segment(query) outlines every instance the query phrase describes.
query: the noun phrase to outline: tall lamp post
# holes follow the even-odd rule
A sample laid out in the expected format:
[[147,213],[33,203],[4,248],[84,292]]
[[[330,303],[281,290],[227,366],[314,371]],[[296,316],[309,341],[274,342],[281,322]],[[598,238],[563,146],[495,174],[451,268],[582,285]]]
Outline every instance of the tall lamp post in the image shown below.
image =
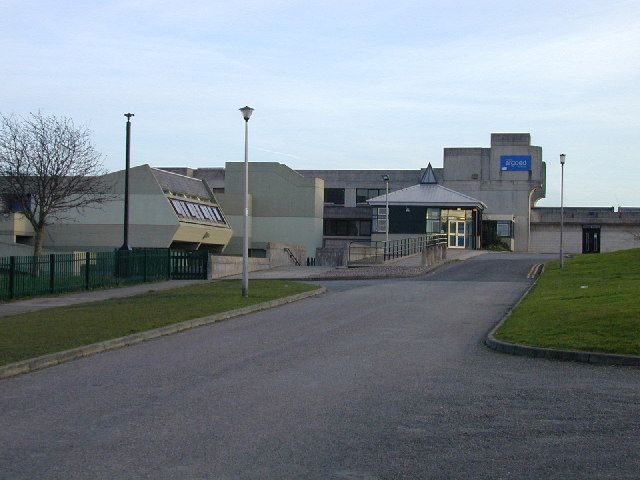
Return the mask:
[[561,174],[561,208],[560,243],[560,268],[562,269],[564,266],[563,241],[564,212],[563,195],[563,190],[564,166],[566,158],[566,154],[560,154]]
[[131,121],[131,117],[135,115],[132,113],[127,113],[123,115],[127,118],[126,125],[126,155],[125,178],[124,205],[124,219],[123,244],[120,249],[128,251],[131,250],[128,240],[129,226],[129,180],[130,158]]
[[245,164],[244,181],[244,221],[243,244],[243,262],[242,285],[242,297],[248,297],[248,251],[249,247],[248,232],[248,219],[249,215],[248,198],[248,122],[254,109],[248,106],[239,109],[241,112],[245,121],[245,137],[244,160]]
[[385,174],[382,178],[386,185],[385,206],[385,219],[386,217],[385,226],[385,240],[388,249],[389,235],[389,205],[388,201],[389,189],[389,176]]

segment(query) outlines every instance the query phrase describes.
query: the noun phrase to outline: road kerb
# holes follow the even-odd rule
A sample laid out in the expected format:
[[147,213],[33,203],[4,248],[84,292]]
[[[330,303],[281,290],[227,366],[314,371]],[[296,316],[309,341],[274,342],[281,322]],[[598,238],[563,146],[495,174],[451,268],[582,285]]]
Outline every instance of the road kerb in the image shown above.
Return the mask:
[[293,295],[209,316],[184,321],[166,326],[92,344],[41,356],[5,365],[0,367],[0,379],[7,378],[22,374],[31,372],[99,353],[132,345],[156,338],[211,324],[232,318],[276,307],[314,296],[326,293],[326,287],[321,287],[314,290]]
[[516,308],[526,297],[537,283],[539,275],[522,295],[519,299],[505,314],[502,318],[490,331],[485,337],[484,342],[487,347],[498,352],[521,356],[588,363],[598,365],[640,366],[640,356],[604,353],[600,352],[566,350],[532,346],[507,342],[499,340],[494,335]]

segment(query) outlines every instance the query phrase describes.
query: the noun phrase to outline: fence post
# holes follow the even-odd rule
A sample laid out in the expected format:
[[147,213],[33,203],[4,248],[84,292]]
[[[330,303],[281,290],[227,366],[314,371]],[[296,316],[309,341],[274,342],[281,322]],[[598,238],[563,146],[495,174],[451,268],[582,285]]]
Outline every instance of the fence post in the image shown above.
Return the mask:
[[147,282],[147,249],[144,249],[143,252],[143,282]]
[[49,265],[50,271],[50,292],[54,294],[55,284],[55,254],[50,254],[50,267]]
[[85,252],[85,289],[88,290],[89,288],[89,281],[90,275],[89,271],[90,267],[90,252]]
[[168,249],[167,264],[167,279],[171,279],[171,251],[172,250]]
[[16,270],[15,266],[16,262],[16,257],[11,255],[10,259],[9,268],[9,299],[14,298],[15,294],[15,278]]

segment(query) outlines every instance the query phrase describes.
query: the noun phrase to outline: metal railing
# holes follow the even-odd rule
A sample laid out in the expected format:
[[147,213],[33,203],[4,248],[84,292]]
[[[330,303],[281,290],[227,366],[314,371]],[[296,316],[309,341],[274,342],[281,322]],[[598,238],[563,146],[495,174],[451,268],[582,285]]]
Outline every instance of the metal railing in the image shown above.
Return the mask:
[[284,247],[284,251],[288,254],[290,259],[293,260],[295,265],[297,266],[301,266],[301,262],[297,259],[293,253],[288,247]]
[[447,244],[447,234],[433,234],[388,241],[372,241],[368,243],[364,243],[355,241],[349,243],[348,250],[348,264],[351,266],[375,264],[381,264],[389,260],[395,259],[420,253],[426,248],[434,245]]
[[0,300],[78,291],[171,279],[206,278],[206,252],[184,252],[165,249],[141,249],[132,251],[90,252],[80,252],[34,256],[22,256],[0,257]]

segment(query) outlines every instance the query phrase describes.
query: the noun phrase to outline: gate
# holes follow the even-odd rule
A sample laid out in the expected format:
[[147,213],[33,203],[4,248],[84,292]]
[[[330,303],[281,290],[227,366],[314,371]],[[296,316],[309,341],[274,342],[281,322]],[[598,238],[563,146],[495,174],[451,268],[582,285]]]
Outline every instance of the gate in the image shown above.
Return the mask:
[[170,275],[171,279],[183,280],[192,279],[207,279],[207,275],[208,251],[179,251],[171,250],[170,255]]

